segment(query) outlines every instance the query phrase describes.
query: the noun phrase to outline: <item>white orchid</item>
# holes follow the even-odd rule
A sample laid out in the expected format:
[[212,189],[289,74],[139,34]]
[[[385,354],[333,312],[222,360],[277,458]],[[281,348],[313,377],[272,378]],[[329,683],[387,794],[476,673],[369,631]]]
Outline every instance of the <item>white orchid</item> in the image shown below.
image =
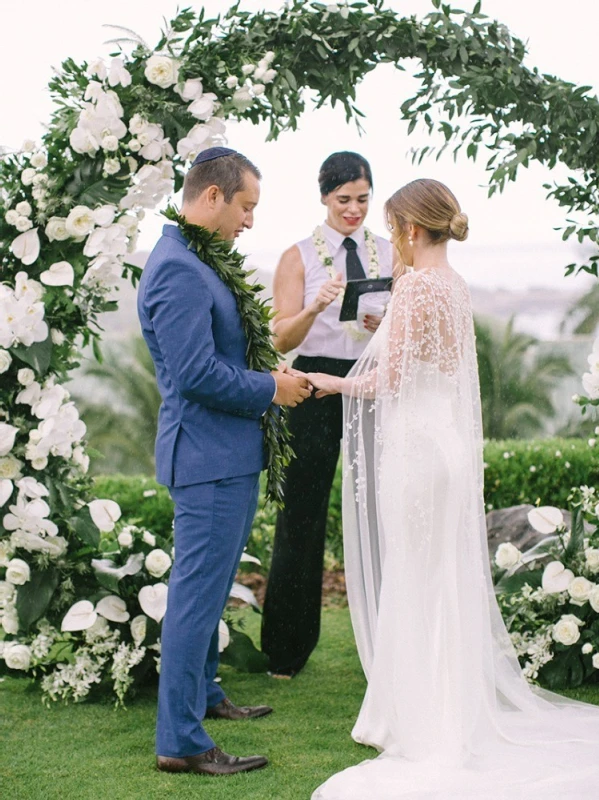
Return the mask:
[[203,85],[200,78],[188,79],[183,83],[179,83],[174,89],[184,101],[189,102],[194,101],[203,95]]
[[207,121],[213,116],[217,103],[217,98],[216,94],[210,93],[203,94],[193,101],[188,108],[189,112],[196,118],[203,121]]
[[53,537],[58,534],[58,528],[55,523],[46,518],[50,515],[50,506],[41,498],[36,498],[28,501],[24,496],[19,494],[16,504],[9,506],[9,513],[4,516],[3,525],[7,531],[15,531]]
[[[3,478],[5,479],[0,479],[0,508],[4,506],[8,501],[11,497],[14,489],[13,482],[9,479]],[[1,564],[0,564],[0,566],[6,566]]]
[[126,254],[127,250],[127,237],[125,228],[117,223],[104,227],[96,228],[89,236],[83,250],[84,255],[91,257],[99,255],[112,256],[121,256]]
[[108,72],[108,84],[112,87],[119,85],[126,87],[130,85],[132,81],[132,76],[125,67],[123,59],[120,57],[115,57],[111,60]]
[[21,493],[26,497],[30,499],[38,499],[49,495],[49,491],[45,485],[37,481],[32,477],[26,477],[17,481],[16,485],[20,493]]

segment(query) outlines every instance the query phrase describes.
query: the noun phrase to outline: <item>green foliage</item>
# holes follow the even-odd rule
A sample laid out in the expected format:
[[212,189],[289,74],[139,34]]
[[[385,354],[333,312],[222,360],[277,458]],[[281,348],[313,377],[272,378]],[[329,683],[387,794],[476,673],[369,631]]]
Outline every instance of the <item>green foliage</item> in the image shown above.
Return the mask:
[[567,357],[550,354],[539,356],[534,353],[538,340],[527,334],[514,332],[513,316],[502,330],[497,330],[479,320],[475,321],[477,356],[478,360],[484,435],[490,439],[498,439],[530,436],[541,432],[546,420],[555,416],[555,409],[551,397],[556,380],[573,373]]

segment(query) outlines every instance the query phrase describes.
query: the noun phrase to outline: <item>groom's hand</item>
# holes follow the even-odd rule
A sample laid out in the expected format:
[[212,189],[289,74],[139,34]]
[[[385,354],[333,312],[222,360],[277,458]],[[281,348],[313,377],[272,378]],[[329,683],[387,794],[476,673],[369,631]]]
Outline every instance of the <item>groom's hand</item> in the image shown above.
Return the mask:
[[294,374],[290,371],[278,369],[271,372],[276,382],[277,390],[273,402],[279,405],[295,407],[311,394],[312,387],[307,378],[302,374]]

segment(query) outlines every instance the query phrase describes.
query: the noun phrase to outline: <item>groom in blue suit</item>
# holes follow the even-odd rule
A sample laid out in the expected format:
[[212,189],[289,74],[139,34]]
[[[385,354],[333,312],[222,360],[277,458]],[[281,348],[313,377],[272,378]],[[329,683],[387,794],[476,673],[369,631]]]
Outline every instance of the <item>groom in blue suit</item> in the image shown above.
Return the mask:
[[[281,370],[265,373],[248,370],[246,355],[247,342],[234,296],[209,265],[201,261],[176,225],[164,225],[163,234],[148,259],[139,286],[138,309],[143,335],[153,359],[162,400],[156,445],[157,480],[168,487],[175,504],[175,558],[168,589],[168,605],[162,628],[157,730],[157,765],[159,770],[220,775],[247,771],[267,765],[263,756],[238,757],[222,752],[201,725],[205,717],[235,719],[263,716],[273,710],[266,706],[236,707],[215,680],[218,666],[218,626],[251,527],[257,503],[259,474],[266,464],[261,419],[271,403],[294,406],[311,393],[306,377]],[[246,157],[226,148],[210,148],[199,155],[185,178],[181,214],[188,223],[201,226],[230,242],[251,225],[260,192],[260,172]]]

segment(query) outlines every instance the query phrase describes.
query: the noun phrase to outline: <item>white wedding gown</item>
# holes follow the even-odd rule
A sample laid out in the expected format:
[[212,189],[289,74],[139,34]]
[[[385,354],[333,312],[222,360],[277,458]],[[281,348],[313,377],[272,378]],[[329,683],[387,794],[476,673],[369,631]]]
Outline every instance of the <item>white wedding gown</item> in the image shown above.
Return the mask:
[[383,323],[352,372],[352,395],[345,398],[343,522],[348,599],[360,658],[369,684],[352,736],[356,741],[375,747],[381,755],[338,773],[315,791],[311,800],[568,800],[580,797],[599,797],[599,709],[530,687],[523,677],[495,599],[489,566],[483,497],[482,430],[474,332],[469,292],[462,278],[449,268],[414,271],[399,280]]

